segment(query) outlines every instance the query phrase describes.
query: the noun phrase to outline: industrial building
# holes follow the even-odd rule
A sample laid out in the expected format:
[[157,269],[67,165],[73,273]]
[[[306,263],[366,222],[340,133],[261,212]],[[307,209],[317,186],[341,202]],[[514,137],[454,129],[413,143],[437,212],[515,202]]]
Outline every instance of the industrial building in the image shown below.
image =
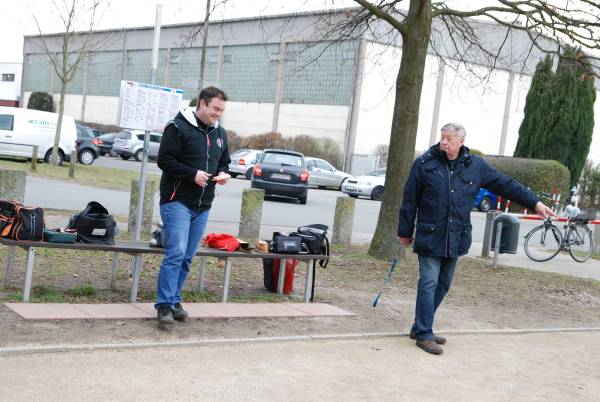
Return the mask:
[[[361,155],[370,155],[378,144],[388,144],[394,100],[394,88],[403,44],[391,41],[386,35],[377,36],[374,30],[348,37],[332,33],[331,28],[349,16],[348,10],[321,12],[215,21],[209,23],[204,85],[217,85],[228,94],[229,100],[222,124],[241,135],[257,134],[274,131],[290,136],[303,134],[335,140],[344,156],[344,169],[360,174],[371,166],[372,159]],[[490,22],[474,22],[477,31],[490,49],[498,48],[503,41],[509,40],[510,45],[494,60],[495,70],[489,75],[491,60],[480,52],[469,49],[461,55],[457,54],[441,27],[434,27],[431,49],[427,60],[416,149],[421,150],[436,142],[440,126],[447,121],[459,122],[467,128],[467,145],[488,154],[511,155],[516,144],[527,91],[536,64],[545,55],[532,45],[526,34],[517,32],[506,33],[506,28]],[[83,121],[116,124],[120,80],[149,82],[151,74],[151,51],[153,40],[153,26],[129,29],[95,31],[92,47],[67,88],[65,113]],[[184,106],[196,95],[199,81],[201,44],[200,23],[162,26],[156,84],[184,90]],[[43,49],[40,36],[25,36],[22,91],[25,106],[32,91],[50,92],[58,102],[59,83]],[[61,33],[42,37],[51,51],[60,52],[62,41]],[[600,130],[595,129],[590,157],[600,163]],[[468,60],[467,64],[459,63],[461,56]]]

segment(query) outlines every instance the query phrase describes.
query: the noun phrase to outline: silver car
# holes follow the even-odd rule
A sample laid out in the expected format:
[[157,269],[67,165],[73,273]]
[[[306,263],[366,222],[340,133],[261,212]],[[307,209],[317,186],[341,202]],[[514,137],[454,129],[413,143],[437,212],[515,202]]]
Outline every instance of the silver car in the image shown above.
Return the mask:
[[342,192],[352,197],[356,198],[360,196],[364,196],[369,197],[374,200],[380,201],[383,197],[386,168],[381,168],[367,174],[346,180],[342,186]]
[[353,177],[349,174],[338,170],[328,162],[322,159],[310,157],[305,157],[306,165],[309,172],[309,186],[316,186],[320,188],[330,187],[334,187],[341,190],[343,184],[348,178]]
[[[112,150],[123,159],[127,160],[133,157],[138,161],[142,161],[143,150],[144,134],[144,130],[122,130],[115,138]],[[161,133],[155,132],[151,132],[150,134],[148,150],[148,155],[149,159],[157,160],[158,152],[162,135]]]
[[239,175],[243,175],[249,180],[251,179],[253,168],[256,163],[260,158],[262,151],[258,150],[250,149],[240,149],[231,154],[230,157],[231,161],[229,165],[229,172],[232,177],[235,177]]

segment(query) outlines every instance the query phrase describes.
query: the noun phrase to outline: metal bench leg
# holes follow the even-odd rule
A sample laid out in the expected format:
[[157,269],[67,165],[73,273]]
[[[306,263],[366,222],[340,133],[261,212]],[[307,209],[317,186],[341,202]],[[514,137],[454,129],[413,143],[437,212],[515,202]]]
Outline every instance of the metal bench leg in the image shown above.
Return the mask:
[[230,280],[231,265],[231,261],[230,258],[226,258],[225,260],[224,275],[224,280],[222,298],[222,303],[226,303],[227,301],[229,284]]
[[279,273],[278,280],[277,293],[281,295],[283,292],[286,263],[285,259],[281,258],[280,260]]
[[307,303],[310,301],[312,289],[312,280],[314,273],[314,267],[315,265],[313,260],[309,260],[308,262],[307,260],[307,272],[305,286],[304,298],[304,302]]
[[197,288],[198,293],[199,292],[203,292],[205,285],[206,268],[207,258],[206,256],[201,256],[203,257],[200,257],[199,280]]
[[110,280],[110,289],[115,289],[116,287],[116,278],[118,262],[118,252],[113,252],[112,262],[112,266]]
[[141,271],[141,267],[142,259],[141,255],[135,255],[134,257],[133,266],[134,268],[132,273],[133,279],[131,290],[130,299],[130,303],[135,303],[137,298],[137,294],[138,290]]
[[11,281],[12,271],[14,259],[15,250],[15,246],[8,246],[7,255],[7,266],[4,279],[4,288],[9,288],[11,285]]
[[32,276],[34,264],[35,252],[33,247],[26,248],[27,252],[27,258],[26,271],[24,288],[23,295],[23,302],[29,302],[30,298],[31,285],[32,281]]

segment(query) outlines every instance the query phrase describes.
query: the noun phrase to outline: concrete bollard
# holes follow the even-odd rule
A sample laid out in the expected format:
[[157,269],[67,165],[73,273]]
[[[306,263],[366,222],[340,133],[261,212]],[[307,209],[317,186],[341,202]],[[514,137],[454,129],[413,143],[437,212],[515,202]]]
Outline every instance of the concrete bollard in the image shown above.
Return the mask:
[[349,245],[351,242],[355,204],[355,199],[353,198],[341,196],[337,198],[335,212],[333,229],[332,242],[334,244]]
[[24,202],[25,189],[26,185],[26,174],[24,171],[6,170],[0,170],[0,199],[12,201],[13,200],[22,203]]
[[71,153],[70,161],[69,166],[69,176],[70,178],[74,178],[75,176],[75,163],[77,159],[77,155],[76,150],[73,150]]
[[38,150],[38,146],[36,145],[35,144],[32,148],[31,168],[32,171],[36,171],[37,169]]
[[[146,183],[143,204],[142,219],[141,232],[150,233],[152,228],[152,224],[154,201],[154,197],[156,185],[156,182],[152,181],[147,181]],[[139,179],[133,179],[131,185],[129,214],[128,221],[128,231],[130,234],[135,233],[137,204],[139,187]]]
[[264,196],[264,190],[260,189],[253,189],[252,188],[243,190],[238,237],[251,243],[252,244],[260,238],[260,229]]
[[[600,224],[595,224],[591,225],[592,226],[594,243],[593,249],[596,253],[600,254]],[[600,212],[596,212],[596,218],[594,219],[600,219]]]

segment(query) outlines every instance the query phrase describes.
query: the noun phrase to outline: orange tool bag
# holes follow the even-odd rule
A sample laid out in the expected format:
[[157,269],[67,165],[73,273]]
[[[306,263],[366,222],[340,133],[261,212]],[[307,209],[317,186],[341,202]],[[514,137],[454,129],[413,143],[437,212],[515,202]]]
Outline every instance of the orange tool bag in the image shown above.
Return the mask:
[[0,236],[16,240],[20,240],[39,241],[43,240],[44,226],[44,213],[42,208],[36,207],[26,207],[15,201],[0,200]]

